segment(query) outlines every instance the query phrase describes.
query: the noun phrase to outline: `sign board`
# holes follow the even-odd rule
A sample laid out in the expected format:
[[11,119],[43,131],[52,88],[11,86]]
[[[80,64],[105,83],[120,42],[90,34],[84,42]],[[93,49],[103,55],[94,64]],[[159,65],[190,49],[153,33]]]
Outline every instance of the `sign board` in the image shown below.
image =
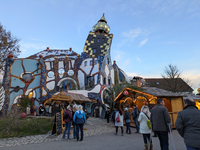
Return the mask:
[[56,113],[54,120],[52,131],[52,136],[54,134],[58,135],[62,133],[62,125],[61,114],[60,113]]

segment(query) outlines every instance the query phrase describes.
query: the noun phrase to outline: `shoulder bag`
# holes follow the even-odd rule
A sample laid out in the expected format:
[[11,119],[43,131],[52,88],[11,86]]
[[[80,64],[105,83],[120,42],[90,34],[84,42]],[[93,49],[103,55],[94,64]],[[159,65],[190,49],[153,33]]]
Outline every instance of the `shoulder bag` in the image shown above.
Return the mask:
[[118,117],[117,115],[116,121],[117,123],[120,122],[119,111],[118,113]]
[[149,118],[147,114],[145,112],[144,114],[146,115],[147,119],[147,125],[149,128],[150,130],[151,128],[151,123]]

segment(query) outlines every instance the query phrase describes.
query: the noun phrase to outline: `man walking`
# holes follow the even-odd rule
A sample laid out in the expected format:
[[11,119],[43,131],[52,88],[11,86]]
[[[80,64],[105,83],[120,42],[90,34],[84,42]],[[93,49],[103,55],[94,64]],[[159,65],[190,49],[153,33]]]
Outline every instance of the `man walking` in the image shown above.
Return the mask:
[[184,103],[185,105],[185,106],[184,110],[180,111],[178,114],[178,116],[175,124],[176,128],[179,133],[184,139],[184,140],[187,150],[200,150],[200,110],[195,106],[196,104],[194,100],[187,98]]
[[163,99],[162,98],[158,98],[157,100],[157,104],[151,111],[151,115],[150,119],[152,124],[153,130],[154,131],[156,131],[158,138],[159,138],[161,150],[169,150],[168,135],[168,129],[169,131],[168,125],[169,123],[170,125],[171,121],[168,111],[166,107],[164,107],[165,103]]
[[133,110],[134,108],[132,115],[136,128],[136,132],[134,133],[139,133],[139,129],[138,120],[139,113],[138,108],[136,105],[133,105]]

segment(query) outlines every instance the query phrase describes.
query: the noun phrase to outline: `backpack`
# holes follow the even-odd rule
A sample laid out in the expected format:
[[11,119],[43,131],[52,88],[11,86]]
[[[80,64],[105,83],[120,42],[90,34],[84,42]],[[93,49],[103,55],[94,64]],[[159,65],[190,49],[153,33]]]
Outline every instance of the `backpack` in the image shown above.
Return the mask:
[[63,114],[63,120],[66,119],[70,118],[69,117],[69,116],[65,111]]

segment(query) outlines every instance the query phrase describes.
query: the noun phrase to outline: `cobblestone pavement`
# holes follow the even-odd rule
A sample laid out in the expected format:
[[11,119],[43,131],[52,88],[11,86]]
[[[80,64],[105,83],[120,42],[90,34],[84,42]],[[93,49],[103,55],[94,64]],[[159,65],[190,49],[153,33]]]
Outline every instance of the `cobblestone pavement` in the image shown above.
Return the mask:
[[[49,132],[49,133],[41,135],[28,136],[19,138],[16,137],[12,138],[1,139],[0,142],[0,147],[5,147],[23,145],[37,143],[41,143],[45,142],[56,141],[61,140],[62,136],[62,134],[58,135],[59,136],[51,135],[51,132]],[[92,136],[95,135],[99,135],[105,133],[114,133],[115,129],[113,123],[106,124],[106,120],[105,120],[97,118],[89,118],[86,123],[85,122],[84,128],[87,128],[87,130],[84,130],[84,137]],[[70,138],[72,138],[73,134],[70,134]],[[73,133],[72,130],[71,128],[71,133]]]

